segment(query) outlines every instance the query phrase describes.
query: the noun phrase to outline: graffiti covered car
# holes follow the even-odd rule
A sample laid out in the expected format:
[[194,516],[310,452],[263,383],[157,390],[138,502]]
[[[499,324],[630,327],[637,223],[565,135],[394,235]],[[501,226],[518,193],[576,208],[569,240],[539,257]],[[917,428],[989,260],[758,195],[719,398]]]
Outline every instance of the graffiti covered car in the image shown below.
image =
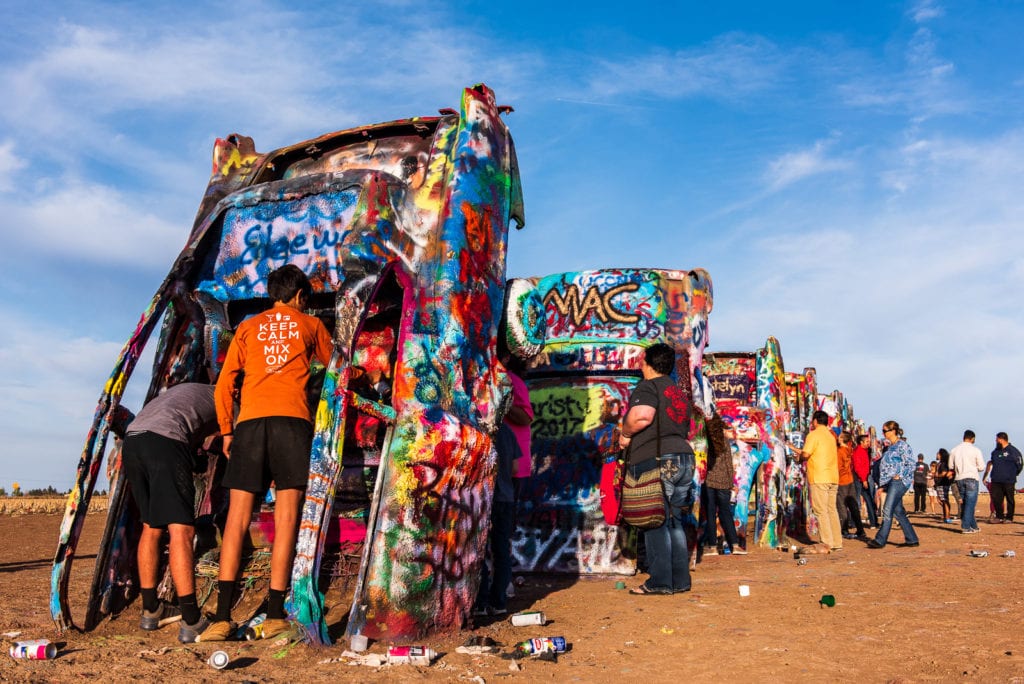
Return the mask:
[[778,542],[778,531],[786,456],[786,440],[785,427],[788,421],[784,368],[779,342],[770,336],[763,347],[754,352],[714,352],[704,355],[704,374],[713,391],[716,409],[731,432],[730,446],[733,452],[734,468],[734,520],[741,545],[746,546],[750,495],[752,488],[756,492],[757,508],[755,523],[755,537],[760,545],[774,548]]
[[[460,628],[474,602],[486,533],[495,462],[492,438],[510,382],[494,355],[504,293],[507,232],[511,223],[525,223],[514,146],[492,91],[482,84],[464,90],[460,110],[340,131],[261,155],[250,139],[236,135],[215,142],[212,175],[187,243],[127,342],[103,391],[78,469],[78,480],[68,500],[52,574],[51,613],[61,629],[72,626],[68,587],[69,575],[85,513],[126,384],[149,337],[162,319],[147,400],[175,383],[216,379],[235,327],[242,320],[269,307],[265,276],[286,263],[298,265],[310,278],[314,291],[307,311],[322,319],[333,337],[334,355],[311,393],[316,408],[311,465],[293,571],[289,612],[314,643],[330,642],[327,612],[350,633],[403,641],[432,630]],[[110,458],[112,502],[86,611],[85,628],[121,610],[135,596],[133,547],[139,524],[115,449]],[[197,514],[209,516],[217,511],[214,459],[202,479]],[[259,545],[273,535],[265,515],[257,517],[251,530],[254,546],[245,577],[255,578]],[[328,606],[326,586],[336,586],[339,573],[347,591]],[[365,392],[368,377],[380,392]]]
[[[606,524],[601,508],[600,477],[604,461],[615,456],[614,430],[626,411],[630,394],[640,378],[644,348],[656,342],[666,342],[678,351],[674,379],[699,412],[695,412],[690,437],[697,456],[697,484],[706,470],[706,442],[702,416],[707,407],[701,366],[712,302],[712,283],[704,270],[608,269],[557,274],[512,282],[510,302],[521,309],[523,300],[530,297],[543,318],[543,337],[525,377],[534,411],[531,474],[521,493],[516,530],[513,537],[513,563],[518,571],[581,574],[631,574],[636,571],[635,541],[625,527]],[[536,335],[519,334],[519,338],[536,339]],[[511,320],[531,319],[517,313]]]

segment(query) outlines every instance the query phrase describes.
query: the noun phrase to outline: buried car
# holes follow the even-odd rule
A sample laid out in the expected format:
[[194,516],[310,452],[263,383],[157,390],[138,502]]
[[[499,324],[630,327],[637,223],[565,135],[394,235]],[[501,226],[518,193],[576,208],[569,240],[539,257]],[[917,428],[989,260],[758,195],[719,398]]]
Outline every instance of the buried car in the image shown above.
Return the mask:
[[[531,472],[521,491],[516,527],[512,540],[513,564],[517,571],[580,574],[633,574],[636,570],[636,536],[630,527],[608,524],[602,511],[600,484],[603,464],[618,454],[614,430],[627,411],[629,395],[640,379],[644,348],[656,342],[666,342],[678,352],[673,379],[694,408],[689,438],[696,454],[695,485],[701,484],[706,468],[706,441],[703,415],[707,415],[706,394],[701,369],[709,315],[712,308],[712,283],[706,270],[606,269],[553,274],[542,278],[511,280],[509,301],[515,312],[523,308],[522,302],[532,298],[532,310],[541,309],[543,339],[529,350],[538,353],[528,362],[525,380],[533,407]],[[537,334],[514,333],[513,321],[538,318],[516,313],[510,317],[510,336],[536,341]]]
[[[121,352],[101,396],[68,502],[52,573],[51,612],[60,629],[73,626],[68,591],[71,564],[111,428],[124,412],[119,402],[144,346],[162,318],[147,400],[174,383],[215,380],[237,323],[269,307],[265,276],[288,262],[308,274],[314,289],[306,312],[319,316],[333,336],[333,356],[310,391],[315,414],[311,464],[293,570],[289,613],[313,643],[327,643],[342,633],[411,640],[431,630],[456,629],[467,619],[475,596],[485,543],[495,461],[492,439],[511,385],[496,357],[496,338],[502,312],[508,227],[525,221],[513,142],[491,90],[481,84],[464,90],[460,110],[340,131],[261,155],[250,139],[236,135],[215,142],[213,172],[188,241]],[[85,629],[124,609],[137,592],[132,570],[139,522],[115,449],[110,454],[111,505],[85,612]],[[262,579],[261,553],[273,535],[272,516],[255,516],[243,575],[249,585]],[[204,524],[218,517],[217,459],[199,477],[197,512]],[[211,549],[199,560],[200,591],[216,577],[216,530],[210,530]]]
[[713,391],[716,409],[731,433],[729,441],[733,453],[735,502],[733,514],[737,535],[742,545],[746,546],[750,493],[754,488],[757,503],[755,537],[759,545],[774,548],[779,541],[778,532],[786,459],[786,434],[787,410],[783,361],[778,341],[770,336],[763,347],[754,352],[715,352],[704,355],[704,373]]

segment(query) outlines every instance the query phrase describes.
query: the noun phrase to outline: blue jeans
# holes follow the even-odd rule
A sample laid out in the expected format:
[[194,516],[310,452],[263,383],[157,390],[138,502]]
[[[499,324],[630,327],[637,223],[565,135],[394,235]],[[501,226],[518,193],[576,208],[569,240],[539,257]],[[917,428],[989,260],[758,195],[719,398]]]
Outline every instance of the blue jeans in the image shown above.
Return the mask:
[[975,517],[975,509],[979,492],[979,482],[977,479],[970,478],[956,481],[962,500],[960,508],[961,518],[961,528],[965,531],[978,529]]
[[665,454],[657,460],[653,459],[629,466],[634,476],[660,466],[666,505],[666,521],[660,527],[644,531],[649,578],[644,584],[647,589],[656,592],[681,592],[690,590],[689,556],[685,531],[683,525],[684,511],[694,504],[693,480],[695,465],[694,455],[690,453]]
[[858,505],[860,498],[864,500],[868,520],[871,526],[876,527],[879,525],[876,508],[874,502],[874,488],[870,486],[870,479],[867,488],[858,478],[854,477],[854,483]]
[[875,538],[878,544],[885,545],[891,529],[894,518],[899,522],[905,538],[905,543],[915,543],[919,541],[908,517],[903,502],[903,496],[908,490],[909,484],[901,480],[891,480],[887,486],[885,501],[883,506],[881,526]]

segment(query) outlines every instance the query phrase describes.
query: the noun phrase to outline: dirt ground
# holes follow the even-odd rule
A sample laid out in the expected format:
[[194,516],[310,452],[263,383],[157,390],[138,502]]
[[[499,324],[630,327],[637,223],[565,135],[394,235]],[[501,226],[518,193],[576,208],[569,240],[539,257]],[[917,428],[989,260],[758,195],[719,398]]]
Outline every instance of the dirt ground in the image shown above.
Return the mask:
[[[849,540],[840,554],[812,557],[802,566],[788,553],[753,548],[748,556],[706,557],[693,574],[693,591],[673,596],[632,596],[615,586],[618,578],[576,580],[529,576],[511,603],[512,609],[543,609],[550,621],[547,626],[515,628],[503,620],[425,643],[443,654],[430,667],[400,666],[374,668],[327,661],[341,657],[342,645],[318,650],[302,644],[283,646],[265,642],[179,645],[173,625],[153,634],[139,631],[137,603],[118,620],[105,622],[93,632],[58,635],[48,613],[49,576],[60,520],[58,515],[0,516],[0,633],[20,632],[19,639],[49,638],[60,647],[56,660],[21,661],[0,655],[0,680],[44,682],[99,681],[309,682],[358,681],[539,681],[621,682],[638,676],[649,682],[678,681],[852,680],[867,682],[963,681],[968,682],[1024,682],[1024,645],[1020,631],[1024,610],[1021,581],[1024,576],[1024,524],[986,525],[988,499],[983,496],[978,506],[981,534],[961,536],[958,525],[943,525],[936,517],[912,515],[922,546],[873,550]],[[508,646],[531,636],[565,636],[573,648],[554,662],[527,660],[515,662],[498,657],[457,654],[454,649],[472,635],[486,635]],[[73,608],[82,611],[104,515],[89,515],[72,578]],[[210,653],[222,647],[233,660],[227,669],[218,672],[205,663]],[[823,593],[836,596],[833,609],[818,604]],[[970,557],[971,550],[988,550],[986,558]],[[750,586],[749,598],[738,595],[741,584]],[[902,534],[895,529],[889,541],[902,543]],[[1006,550],[1015,550],[1022,558],[1001,557]],[[377,643],[369,651],[382,653],[386,645]],[[640,578],[625,578],[630,587]]]

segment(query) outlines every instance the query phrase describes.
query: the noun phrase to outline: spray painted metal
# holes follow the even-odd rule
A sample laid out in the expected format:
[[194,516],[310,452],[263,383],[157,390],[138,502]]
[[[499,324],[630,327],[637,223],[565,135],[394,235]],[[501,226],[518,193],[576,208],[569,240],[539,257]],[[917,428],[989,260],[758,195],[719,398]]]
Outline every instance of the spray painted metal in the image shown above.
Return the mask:
[[[475,597],[485,542],[495,460],[492,440],[510,384],[494,353],[504,294],[507,233],[510,223],[524,224],[521,188],[512,140],[489,88],[480,85],[464,90],[460,110],[340,131],[261,155],[245,136],[232,135],[215,143],[211,178],[186,244],[120,354],[100,398],[62,524],[51,581],[51,612],[60,629],[72,627],[68,582],[82,525],[124,389],[151,334],[159,328],[149,397],[181,381],[206,381],[218,373],[236,324],[267,306],[266,275],[287,262],[300,266],[314,285],[309,309],[333,332],[335,352],[312,399],[316,409],[310,474],[296,553],[288,611],[315,644],[329,641],[320,583],[327,532],[338,525],[364,547],[348,625],[349,632],[404,641],[434,630],[458,629],[467,617]],[[115,451],[109,470],[113,499],[86,613],[85,628],[122,609],[136,595],[132,577],[138,525]],[[346,489],[346,458],[358,446],[358,471],[372,474],[373,501],[340,520],[334,506],[337,488]],[[389,399],[368,399],[360,388],[370,374],[389,383]],[[213,505],[212,465],[196,513],[209,513]]]
[[697,485],[706,473],[706,443],[703,414],[708,409],[701,367],[712,302],[712,283],[704,270],[607,269],[564,273],[510,283],[510,320],[529,322],[511,333],[539,353],[531,362],[526,379],[535,413],[532,428],[532,473],[521,495],[516,530],[512,539],[514,566],[518,571],[594,574],[635,573],[635,534],[631,529],[606,524],[600,507],[599,476],[605,458],[616,450],[612,433],[627,410],[629,395],[639,380],[644,348],[655,342],[667,342],[677,350],[676,382],[697,409],[690,436],[697,455]]
[[749,515],[748,505],[751,489],[757,492],[755,537],[759,545],[774,548],[777,544],[786,457],[786,426],[788,422],[788,405],[786,399],[784,367],[779,342],[770,336],[763,347],[753,352],[715,352],[704,356],[704,373],[714,392],[716,409],[731,432],[730,439],[734,463],[734,519],[740,541],[745,541]]

